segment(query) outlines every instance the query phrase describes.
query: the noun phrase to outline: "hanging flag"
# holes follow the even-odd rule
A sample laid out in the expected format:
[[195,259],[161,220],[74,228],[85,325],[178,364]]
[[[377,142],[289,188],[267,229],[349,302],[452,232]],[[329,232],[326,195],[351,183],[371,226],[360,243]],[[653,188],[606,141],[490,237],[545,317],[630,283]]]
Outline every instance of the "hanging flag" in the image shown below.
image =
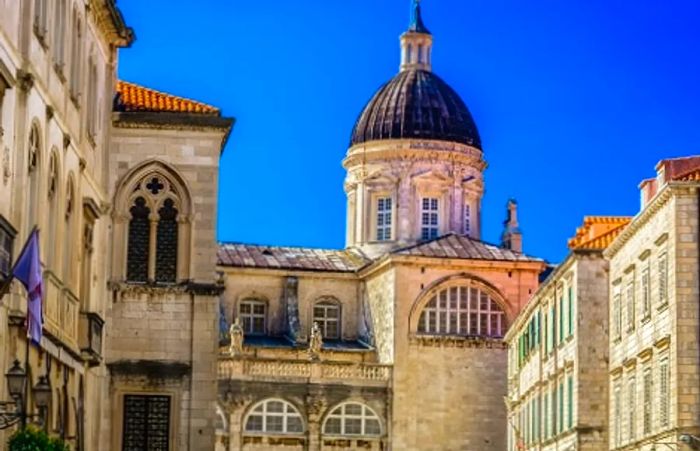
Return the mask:
[[12,270],[10,277],[14,277],[24,285],[28,294],[28,301],[26,323],[28,337],[36,344],[40,344],[42,335],[43,323],[42,305],[43,295],[43,283],[42,272],[39,249],[39,239],[38,230],[34,229],[28,239]]

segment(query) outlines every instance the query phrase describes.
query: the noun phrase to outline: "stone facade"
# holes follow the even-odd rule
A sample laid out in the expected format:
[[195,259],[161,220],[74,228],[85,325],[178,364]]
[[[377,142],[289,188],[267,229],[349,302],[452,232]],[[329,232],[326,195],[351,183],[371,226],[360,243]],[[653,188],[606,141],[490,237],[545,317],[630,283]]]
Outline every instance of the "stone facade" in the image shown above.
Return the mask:
[[[698,184],[692,174],[699,166],[698,157],[685,159],[663,160],[657,167],[657,177],[642,184],[642,209],[627,229],[605,253],[610,260],[610,359],[608,385],[610,393],[609,417],[610,437],[609,449],[658,450],[661,442],[680,446],[679,437],[684,434],[697,436],[700,431],[700,380],[698,302]],[[690,178],[673,171],[682,164],[692,173]]]
[[567,450],[607,450],[607,346],[607,286],[608,266],[600,250],[573,250],[534,294],[528,305],[505,337],[509,347],[508,392],[508,449]]

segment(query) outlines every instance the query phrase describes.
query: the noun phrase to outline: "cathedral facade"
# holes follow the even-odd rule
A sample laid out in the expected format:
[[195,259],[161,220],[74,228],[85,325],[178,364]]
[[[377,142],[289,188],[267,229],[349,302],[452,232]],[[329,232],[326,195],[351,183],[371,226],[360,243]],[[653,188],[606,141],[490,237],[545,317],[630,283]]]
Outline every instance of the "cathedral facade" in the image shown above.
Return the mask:
[[[538,286],[545,262],[523,254],[515,201],[509,201],[501,244],[481,242],[481,209],[486,161],[476,124],[460,96],[431,70],[433,40],[416,3],[408,30],[402,35],[400,72],[374,94],[355,124],[345,159],[347,207],[346,248],[331,250],[216,242],[219,159],[235,122],[212,106],[116,79],[119,48],[129,46],[134,36],[112,0],[0,1],[0,282],[8,280],[12,264],[34,227],[40,230],[44,284],[44,335],[39,346],[30,345],[25,337],[26,294],[19,283],[11,283],[0,305],[0,364],[5,371],[18,366],[28,377],[21,403],[4,403],[2,444],[14,428],[18,406],[25,405],[30,420],[78,450],[501,450],[506,448],[507,350],[502,337]],[[37,395],[47,384],[52,394],[46,404]],[[6,379],[1,380],[1,402],[9,399]]]

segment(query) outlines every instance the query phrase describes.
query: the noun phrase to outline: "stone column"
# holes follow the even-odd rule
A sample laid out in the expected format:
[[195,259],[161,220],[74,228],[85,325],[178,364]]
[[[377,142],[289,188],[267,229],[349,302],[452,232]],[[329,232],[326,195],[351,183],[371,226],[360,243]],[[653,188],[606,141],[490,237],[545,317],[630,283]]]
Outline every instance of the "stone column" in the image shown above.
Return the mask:
[[306,405],[308,424],[308,451],[321,451],[322,447],[321,431],[323,415],[326,409],[327,405],[326,401],[321,393],[314,393],[307,396],[306,401]]

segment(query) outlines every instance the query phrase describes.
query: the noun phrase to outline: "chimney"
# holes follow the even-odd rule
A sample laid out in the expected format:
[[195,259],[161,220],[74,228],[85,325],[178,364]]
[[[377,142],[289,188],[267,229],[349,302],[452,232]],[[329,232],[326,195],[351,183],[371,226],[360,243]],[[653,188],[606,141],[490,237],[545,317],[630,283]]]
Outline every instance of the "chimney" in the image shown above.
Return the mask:
[[507,204],[507,217],[504,223],[504,230],[501,239],[501,247],[520,253],[522,252],[522,234],[519,228],[517,216],[517,203],[514,199],[510,199]]

